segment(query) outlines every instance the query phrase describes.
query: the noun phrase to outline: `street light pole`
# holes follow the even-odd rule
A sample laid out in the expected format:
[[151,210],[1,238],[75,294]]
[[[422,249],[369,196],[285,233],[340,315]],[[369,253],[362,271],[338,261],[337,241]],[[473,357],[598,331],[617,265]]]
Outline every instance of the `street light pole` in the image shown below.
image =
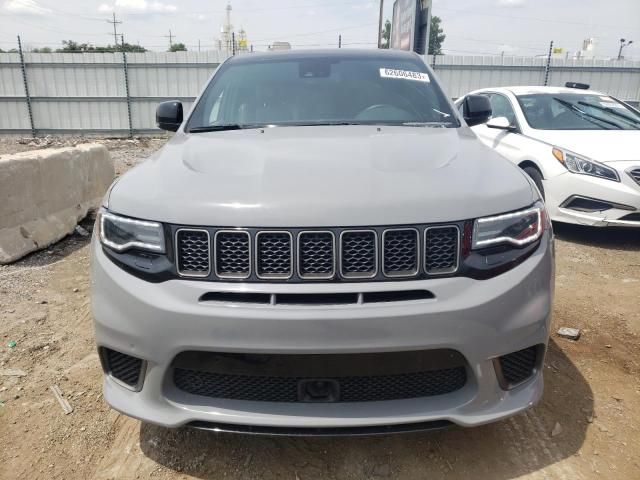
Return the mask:
[[622,38],[620,40],[620,46],[618,55],[617,59],[620,60],[624,59],[623,58],[622,54],[623,48],[628,46],[632,44],[633,42],[633,40],[626,41],[626,39]]

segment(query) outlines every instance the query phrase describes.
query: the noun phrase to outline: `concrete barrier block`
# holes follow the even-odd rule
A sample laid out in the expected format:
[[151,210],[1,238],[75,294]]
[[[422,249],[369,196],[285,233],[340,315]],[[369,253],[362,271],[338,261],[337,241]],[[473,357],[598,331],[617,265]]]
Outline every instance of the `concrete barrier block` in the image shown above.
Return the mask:
[[0,156],[0,264],[10,263],[33,251],[44,248],[71,233],[79,220],[85,217],[89,210],[97,207],[115,176],[114,164],[106,148],[99,144],[85,144],[75,147],[38,150]]

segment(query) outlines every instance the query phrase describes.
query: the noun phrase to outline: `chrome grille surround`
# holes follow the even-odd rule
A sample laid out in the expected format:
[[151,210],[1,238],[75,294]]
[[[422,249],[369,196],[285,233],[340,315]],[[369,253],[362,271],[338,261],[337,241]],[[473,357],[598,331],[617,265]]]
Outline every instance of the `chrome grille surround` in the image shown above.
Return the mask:
[[[251,237],[248,231],[237,229],[231,229],[229,230],[219,230],[215,233],[214,240],[214,258],[216,275],[220,278],[227,279],[247,279],[251,274]],[[223,240],[230,244],[226,246],[222,245]],[[228,254],[225,249],[229,250]],[[246,238],[246,242],[242,237]]]
[[632,167],[626,171],[629,176],[639,185],[640,185],[640,166],[635,166],[637,167]]
[[[297,239],[297,245],[298,259],[297,264],[299,277],[303,279],[330,279],[334,277],[336,272],[336,249],[335,234],[329,230],[309,230],[299,232]],[[313,250],[313,255],[308,257],[306,255],[306,249]]]
[[[211,271],[211,253],[210,236],[208,231],[204,229],[179,228],[175,233],[176,265],[178,275],[185,277],[208,277]],[[190,233],[196,233],[207,240],[199,239],[194,238],[187,240],[183,238]],[[188,240],[189,246],[184,245]],[[191,258],[186,259],[187,255]],[[206,262],[206,270],[204,268]]]
[[[376,276],[378,272],[378,237],[375,230],[361,229],[363,230],[345,230],[340,233],[339,257],[340,275],[344,278],[372,278]],[[353,245],[345,246],[345,242],[351,242]],[[372,248],[372,252],[366,252],[368,248]],[[356,237],[350,240],[349,237]]]
[[[419,271],[420,256],[419,233],[417,229],[413,228],[392,228],[384,230],[382,237],[382,271],[383,275],[390,278],[407,277],[412,277],[417,275]],[[413,237],[415,241],[403,243],[401,236],[407,239]]]
[[[292,277],[293,273],[294,254],[293,243],[293,236],[289,231],[281,230],[266,230],[257,232],[255,243],[255,266],[256,276],[261,279],[288,279]],[[267,237],[271,237],[272,246],[265,245]]]
[[[446,225],[427,227],[424,231],[424,269],[427,274],[434,275],[443,275],[452,273],[458,270],[459,267],[461,242],[460,229],[457,225]],[[442,234],[449,229],[449,236],[444,239]],[[441,238],[430,240],[430,235],[437,235]]]

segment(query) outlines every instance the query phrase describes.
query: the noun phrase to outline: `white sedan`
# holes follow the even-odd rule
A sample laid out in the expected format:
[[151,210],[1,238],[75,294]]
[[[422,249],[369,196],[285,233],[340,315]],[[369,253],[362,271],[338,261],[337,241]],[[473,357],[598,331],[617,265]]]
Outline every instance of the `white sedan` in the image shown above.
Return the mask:
[[[610,96],[584,88],[589,86],[577,84],[579,88],[531,87],[524,86],[482,89],[469,93],[489,96],[492,107],[492,118],[486,123],[472,128],[481,141],[523,169],[534,181],[543,195],[552,220],[563,222],[596,226],[621,226],[640,227],[640,111]],[[455,102],[464,116],[464,97]]]

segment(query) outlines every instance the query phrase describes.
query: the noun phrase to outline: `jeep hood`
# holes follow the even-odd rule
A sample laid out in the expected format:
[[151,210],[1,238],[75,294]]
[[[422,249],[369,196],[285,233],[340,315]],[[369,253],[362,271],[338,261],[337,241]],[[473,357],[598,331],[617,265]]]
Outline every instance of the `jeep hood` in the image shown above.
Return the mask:
[[530,184],[519,169],[480,143],[470,129],[369,126],[315,126],[311,127],[281,127],[192,134],[177,133],[162,150],[123,176],[111,191],[107,206],[113,212],[137,218],[186,225],[265,227],[364,226],[456,221],[509,211],[530,205],[537,198]]

